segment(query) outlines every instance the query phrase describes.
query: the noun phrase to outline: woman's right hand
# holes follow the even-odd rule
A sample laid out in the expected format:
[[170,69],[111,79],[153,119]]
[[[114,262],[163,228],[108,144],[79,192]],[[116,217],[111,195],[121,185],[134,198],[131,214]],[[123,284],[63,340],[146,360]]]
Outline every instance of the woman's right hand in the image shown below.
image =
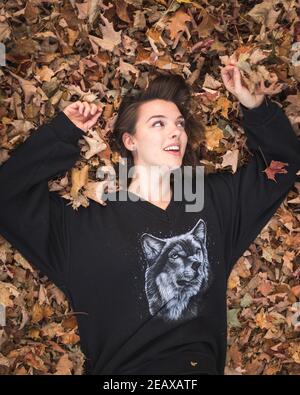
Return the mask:
[[97,120],[103,111],[102,104],[97,104],[85,102],[77,101],[65,107],[63,111],[66,116],[79,128],[85,132],[95,125]]

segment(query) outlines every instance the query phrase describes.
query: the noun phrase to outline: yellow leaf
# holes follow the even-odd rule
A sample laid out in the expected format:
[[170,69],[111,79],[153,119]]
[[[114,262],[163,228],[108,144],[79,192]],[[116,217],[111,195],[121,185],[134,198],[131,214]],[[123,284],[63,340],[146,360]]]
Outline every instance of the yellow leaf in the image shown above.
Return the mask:
[[206,145],[208,150],[212,150],[215,148],[219,147],[220,140],[224,137],[223,132],[217,125],[213,125],[211,126],[207,126],[205,127],[205,131]]
[[90,166],[86,165],[81,169],[77,169],[77,168],[72,169],[71,179],[72,181],[72,185],[70,193],[74,200],[78,195],[78,193],[81,188],[85,185],[88,179],[88,171],[89,167]]
[[36,340],[40,338],[40,333],[39,329],[33,328],[31,328],[28,333],[28,336],[33,339]]
[[40,304],[36,303],[34,304],[32,311],[32,322],[35,323],[36,323],[42,320],[44,316],[43,312],[43,308]]
[[221,115],[227,119],[228,119],[228,110],[230,106],[231,108],[232,103],[226,97],[222,96],[218,98],[213,111],[215,112],[221,110]]

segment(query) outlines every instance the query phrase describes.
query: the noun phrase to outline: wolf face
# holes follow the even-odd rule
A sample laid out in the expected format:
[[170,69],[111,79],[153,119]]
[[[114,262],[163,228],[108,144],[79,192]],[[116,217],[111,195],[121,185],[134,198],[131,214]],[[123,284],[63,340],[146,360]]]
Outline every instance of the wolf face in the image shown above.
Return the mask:
[[145,273],[145,289],[149,305],[149,309],[151,314],[162,318],[167,321],[191,318],[197,316],[198,309],[197,300],[191,298],[207,287],[209,276],[209,264],[206,246],[206,226],[204,221],[200,219],[193,229],[187,233],[170,238],[161,239],[148,234],[142,234],[141,239],[142,249],[147,262],[147,267]]

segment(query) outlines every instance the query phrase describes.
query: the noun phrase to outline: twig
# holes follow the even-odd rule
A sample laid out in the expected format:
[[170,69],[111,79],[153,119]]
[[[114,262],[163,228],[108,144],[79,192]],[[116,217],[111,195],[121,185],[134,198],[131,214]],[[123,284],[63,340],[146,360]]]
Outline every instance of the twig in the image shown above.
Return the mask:
[[258,146],[258,148],[263,158],[264,162],[266,166],[267,168],[268,166],[268,164],[262,150],[260,146]]

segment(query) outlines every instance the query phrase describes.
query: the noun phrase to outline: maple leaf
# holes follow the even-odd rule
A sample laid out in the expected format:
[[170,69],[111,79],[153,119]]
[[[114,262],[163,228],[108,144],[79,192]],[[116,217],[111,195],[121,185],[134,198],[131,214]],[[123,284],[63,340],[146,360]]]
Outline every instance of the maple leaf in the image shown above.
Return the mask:
[[262,171],[265,172],[267,175],[268,179],[273,180],[276,182],[275,176],[278,172],[278,174],[282,173],[283,174],[287,173],[287,170],[282,167],[290,165],[287,163],[272,160],[269,166],[264,170]]
[[102,15],[100,15],[104,23],[104,27],[101,23],[100,28],[102,32],[103,36],[103,39],[97,37],[89,34],[89,38],[92,46],[96,54],[98,54],[98,47],[99,47],[104,50],[111,51],[117,46],[121,43],[121,31],[115,31],[113,27],[113,23],[109,22],[109,20]]
[[176,38],[179,32],[186,29],[186,27],[185,23],[189,21],[191,21],[191,17],[187,14],[181,10],[178,10],[169,20],[167,23],[168,29],[170,32],[170,37],[173,41]]

